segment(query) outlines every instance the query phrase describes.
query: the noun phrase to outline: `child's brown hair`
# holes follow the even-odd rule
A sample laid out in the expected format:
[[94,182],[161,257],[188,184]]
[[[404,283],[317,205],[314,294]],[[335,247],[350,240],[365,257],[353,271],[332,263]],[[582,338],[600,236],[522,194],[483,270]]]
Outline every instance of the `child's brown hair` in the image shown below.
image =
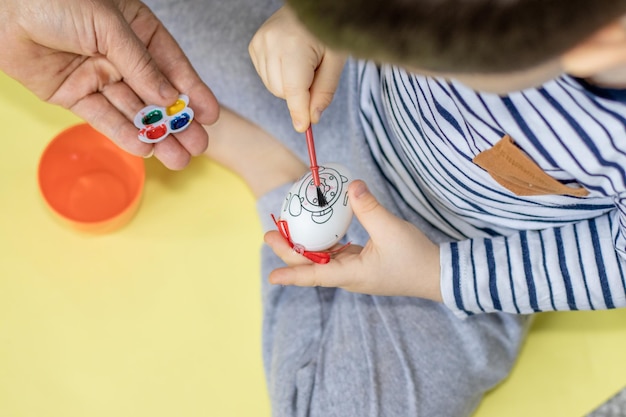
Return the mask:
[[547,61],[570,49],[600,28],[626,14],[626,0],[286,0],[302,22],[321,40],[332,47],[349,52],[359,57],[401,64],[430,71],[460,73],[494,73],[521,70]]

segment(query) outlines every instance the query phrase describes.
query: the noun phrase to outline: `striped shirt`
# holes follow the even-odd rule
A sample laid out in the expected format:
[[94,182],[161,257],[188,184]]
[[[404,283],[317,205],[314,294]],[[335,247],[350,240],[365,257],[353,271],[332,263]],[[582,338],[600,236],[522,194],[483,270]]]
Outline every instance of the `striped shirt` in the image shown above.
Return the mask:
[[[626,106],[626,99],[598,93],[577,79],[564,75],[541,86],[502,96],[476,92],[454,81],[413,75],[395,67],[362,62],[359,68],[361,119],[373,155],[388,182],[397,189],[410,207],[455,240],[441,246],[441,287],[445,304],[462,317],[476,313],[499,311],[521,314],[554,310],[606,309],[626,306]],[[589,191],[588,196],[548,195],[520,196],[501,185],[485,170],[472,161],[477,155],[492,148],[506,135],[513,138],[515,145],[544,172],[560,183],[573,187],[583,187]]]

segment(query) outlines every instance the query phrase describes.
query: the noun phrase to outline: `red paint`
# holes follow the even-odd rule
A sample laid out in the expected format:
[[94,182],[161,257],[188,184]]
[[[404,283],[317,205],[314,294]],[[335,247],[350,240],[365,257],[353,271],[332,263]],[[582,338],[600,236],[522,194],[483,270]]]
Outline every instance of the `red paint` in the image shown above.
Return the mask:
[[146,136],[148,139],[155,140],[163,136],[167,133],[167,125],[163,124],[156,127],[150,129],[146,132]]

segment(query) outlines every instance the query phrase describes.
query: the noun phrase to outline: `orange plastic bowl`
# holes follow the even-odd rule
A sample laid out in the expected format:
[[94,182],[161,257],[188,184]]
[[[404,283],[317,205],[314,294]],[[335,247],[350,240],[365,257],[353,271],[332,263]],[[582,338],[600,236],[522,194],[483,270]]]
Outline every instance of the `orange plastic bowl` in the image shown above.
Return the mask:
[[44,199],[53,212],[65,223],[83,232],[104,233],[118,229],[128,223],[135,214],[140,203],[145,179],[145,170],[143,158],[128,154],[100,133],[87,124],[79,124],[62,132],[51,141],[42,154],[39,164],[38,175],[39,187]]

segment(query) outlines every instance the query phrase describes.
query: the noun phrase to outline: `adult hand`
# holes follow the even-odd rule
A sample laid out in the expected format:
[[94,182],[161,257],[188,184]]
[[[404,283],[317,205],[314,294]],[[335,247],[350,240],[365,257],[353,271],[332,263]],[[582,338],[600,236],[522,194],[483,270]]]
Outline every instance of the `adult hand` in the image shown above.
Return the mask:
[[345,61],[345,57],[328,49],[303,27],[289,8],[283,7],[268,19],[259,29],[250,42],[249,52],[256,70],[270,92],[276,96],[286,100],[295,129],[301,132],[305,131],[311,123],[317,123],[322,113],[332,101]]
[[272,271],[269,278],[271,283],[283,285],[338,287],[349,291],[374,295],[413,296],[442,302],[440,283],[439,247],[431,241],[413,225],[393,215],[382,206],[369,191],[364,182],[357,180],[351,183],[348,190],[351,205],[357,218],[370,235],[370,239],[364,247],[352,245],[340,252],[327,264],[316,264],[295,252],[278,231],[270,231],[265,236],[265,241],[282,260],[290,266]]
[[148,156],[153,154],[169,168],[180,169],[187,165],[192,155],[200,155],[209,144],[206,132],[198,123],[194,123],[186,130],[155,145],[140,142],[137,137],[138,130],[132,123],[135,114],[148,103],[167,107],[175,102],[180,92],[188,95],[197,121],[203,124],[211,124],[218,118],[219,108],[211,91],[200,79],[173,38],[148,8],[138,0],[4,0],[0,9],[0,38],[3,42],[0,52],[0,69],[20,82],[43,100],[68,108],[133,155]]

